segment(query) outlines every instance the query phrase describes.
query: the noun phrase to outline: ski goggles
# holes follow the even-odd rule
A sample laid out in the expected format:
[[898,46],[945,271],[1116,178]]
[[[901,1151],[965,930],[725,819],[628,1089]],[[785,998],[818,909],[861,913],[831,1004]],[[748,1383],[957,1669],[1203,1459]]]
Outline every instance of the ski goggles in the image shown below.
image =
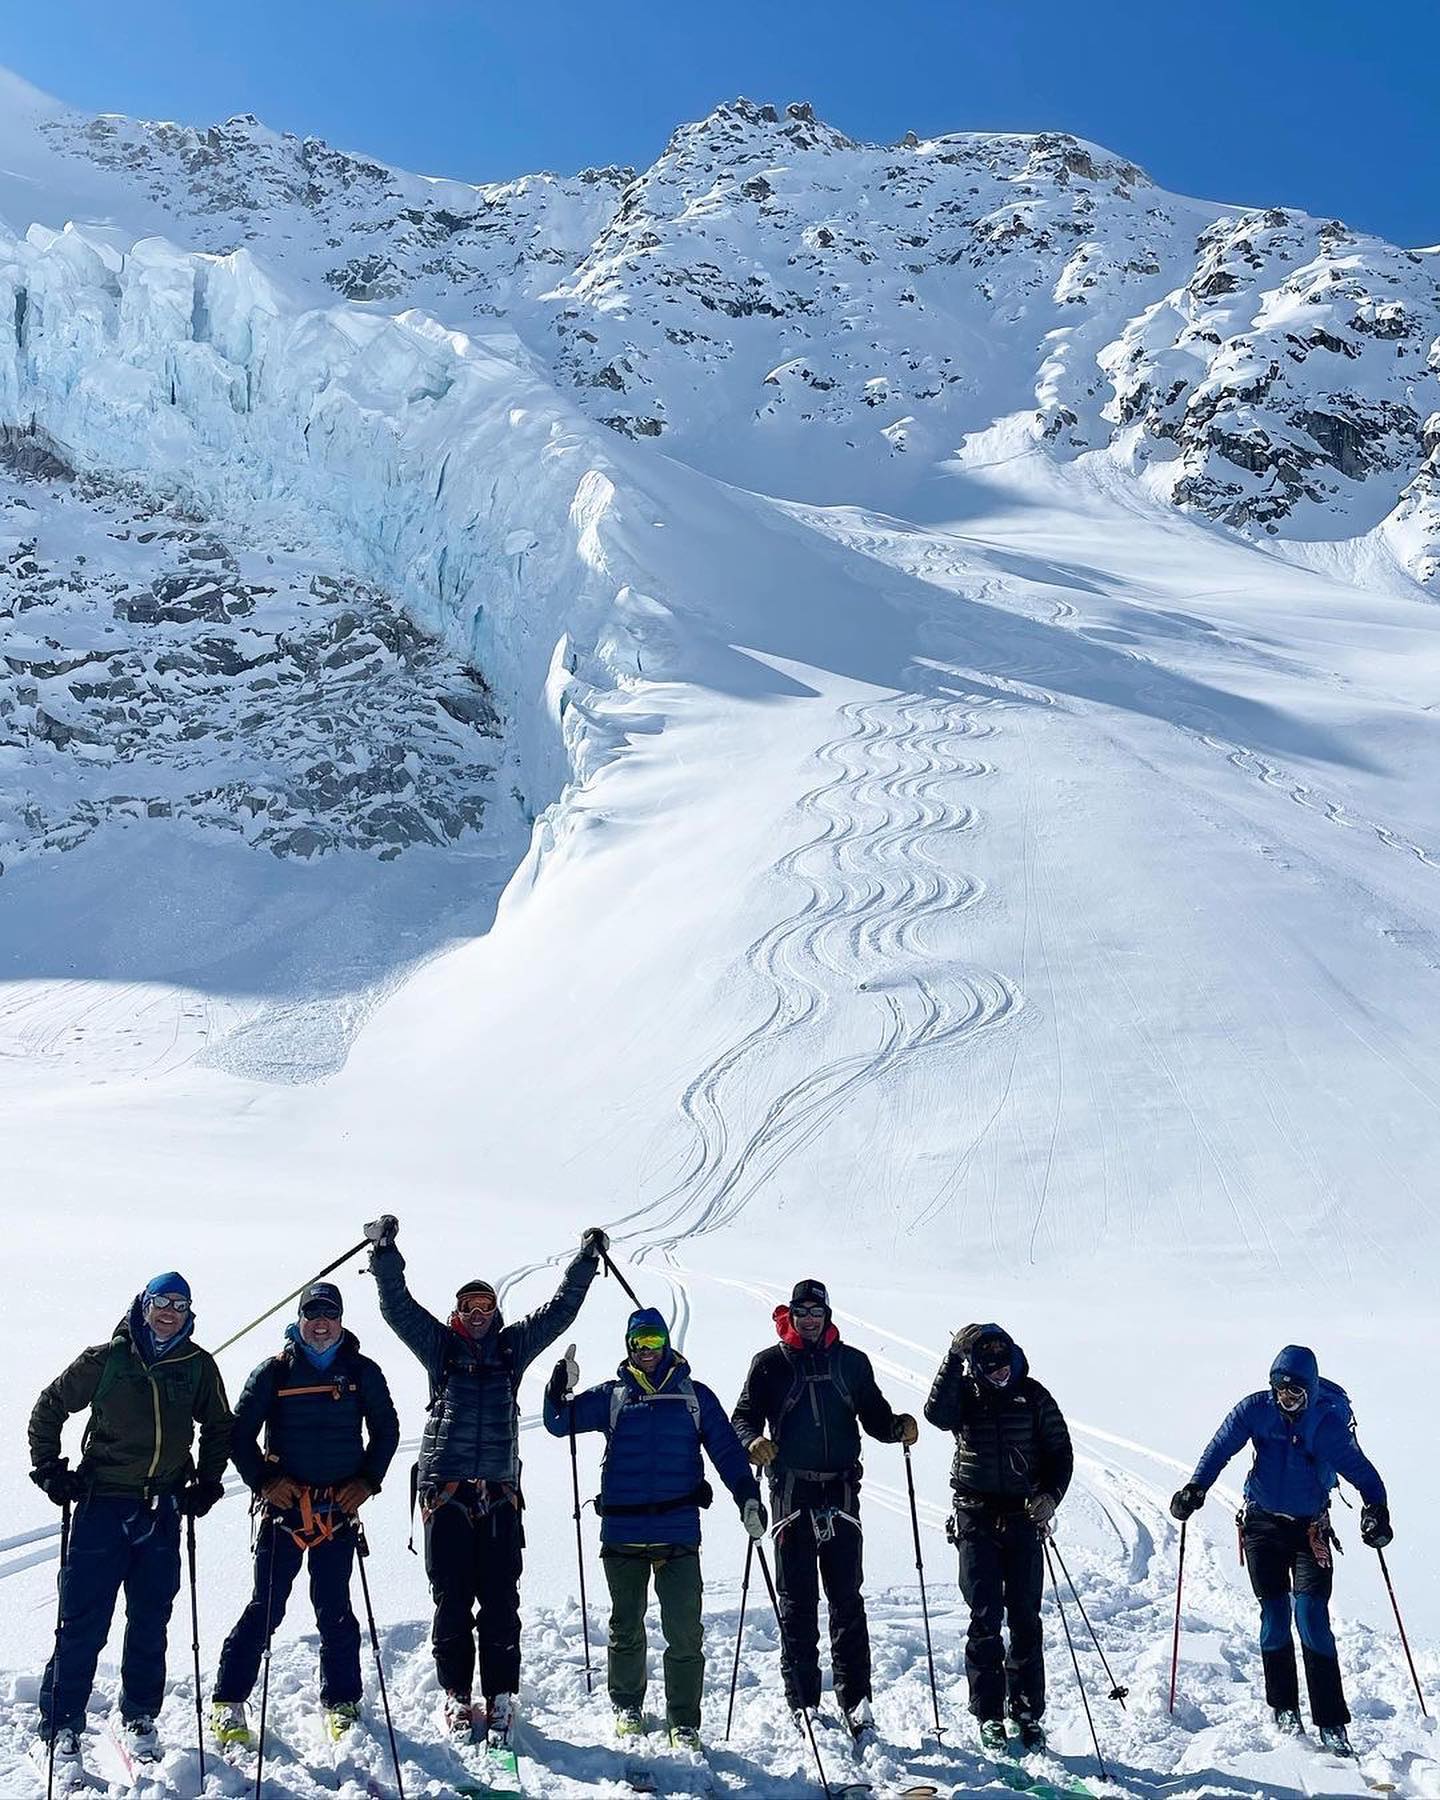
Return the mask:
[[145,1302],[145,1310],[171,1310],[182,1315],[188,1314],[191,1308],[191,1301],[186,1296],[171,1294],[173,1295],[147,1295]]
[[972,1357],[977,1368],[988,1372],[1009,1366],[1012,1354],[1010,1344],[1004,1340],[992,1338],[983,1341],[975,1346]]
[[300,1309],[300,1316],[306,1320],[325,1319],[338,1321],[342,1316],[341,1308],[329,1299],[316,1299],[303,1304]]
[[630,1336],[627,1341],[628,1349],[632,1352],[663,1352],[668,1346],[668,1334],[661,1330],[652,1328],[639,1330]]
[[792,1319],[824,1319],[828,1309],[822,1304],[801,1303],[791,1305],[789,1309]]
[[1274,1392],[1282,1404],[1288,1404],[1293,1407],[1303,1403],[1307,1398],[1307,1389],[1300,1380],[1288,1376],[1277,1377],[1272,1384]]
[[460,1297],[457,1303],[457,1311],[463,1315],[472,1313],[484,1316],[494,1313],[497,1309],[497,1301],[494,1295],[477,1291],[472,1291]]

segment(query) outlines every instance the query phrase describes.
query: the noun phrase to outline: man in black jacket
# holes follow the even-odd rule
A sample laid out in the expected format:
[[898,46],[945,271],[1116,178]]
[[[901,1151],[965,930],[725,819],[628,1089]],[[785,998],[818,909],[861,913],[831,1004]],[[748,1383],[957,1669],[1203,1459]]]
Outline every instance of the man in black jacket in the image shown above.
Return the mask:
[[[518,1390],[526,1368],[574,1322],[609,1244],[607,1235],[596,1227],[586,1231],[554,1297],[515,1324],[502,1321],[495,1288],[484,1279],[464,1282],[447,1323],[442,1323],[413,1298],[405,1281],[405,1259],[394,1243],[399,1221],[389,1214],[365,1227],[383,1318],[425,1366],[432,1390],[416,1474],[424,1521],[425,1562],[435,1607],[432,1640],[446,1729],[465,1738],[478,1730],[494,1743],[509,1744],[520,1668],[519,1581],[522,1573],[524,1536],[521,1515]],[[478,1640],[483,1709],[471,1703]]]
[[330,1734],[338,1739],[356,1722],[362,1690],[359,1627],[349,1599],[356,1540],[355,1518],[364,1502],[378,1492],[399,1443],[399,1423],[384,1375],[342,1324],[342,1299],[337,1286],[321,1280],[304,1290],[297,1320],[287,1329],[285,1348],[252,1371],[236,1409],[231,1454],[238,1472],[263,1504],[256,1541],[253,1596],[223,1646],[213,1694],[212,1728],[222,1744],[249,1744],[246,1708],[267,1644],[281,1621],[299,1568],[308,1555],[310,1592],[320,1638],[321,1700]]
[[785,1688],[791,1709],[818,1707],[821,1681],[818,1648],[819,1591],[822,1580],[828,1605],[833,1678],[837,1700],[857,1741],[872,1735],[870,1645],[863,1596],[862,1534],[858,1510],[861,1473],[859,1426],[879,1442],[913,1444],[919,1431],[912,1416],[895,1414],[879,1390],[868,1356],[840,1340],[823,1283],[804,1279],[795,1285],[789,1305],[776,1306],[773,1317],[780,1342],[755,1355],[731,1420],[754,1462],[767,1469],[770,1483]]
[[[1066,1423],[1050,1392],[1030,1377],[1024,1353],[998,1324],[970,1325],[956,1335],[924,1408],[928,1422],[957,1436],[952,1478],[955,1504],[952,1532],[959,1558],[959,1585],[971,1612],[966,1653],[971,1712],[979,1720],[982,1745],[998,1752],[1006,1749],[1005,1713],[1016,1723],[1024,1750],[1044,1747],[1045,1681],[1040,1613],[1044,1573],[1042,1541],[1073,1474],[1073,1453]],[[1007,1655],[1000,1631],[1008,1621],[1009,1646]]]

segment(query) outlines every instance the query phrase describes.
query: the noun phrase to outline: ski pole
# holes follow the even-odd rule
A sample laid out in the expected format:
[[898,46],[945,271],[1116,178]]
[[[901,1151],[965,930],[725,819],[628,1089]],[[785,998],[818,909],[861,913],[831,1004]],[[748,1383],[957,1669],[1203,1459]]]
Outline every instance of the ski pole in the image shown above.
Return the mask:
[[1063,1574],[1072,1597],[1099,1656],[1110,1684],[1109,1699],[1118,1701],[1125,1711],[1125,1700],[1130,1689],[1118,1684],[1101,1645],[1072,1580],[1058,1545],[1052,1537],[1049,1546]]
[[927,1656],[928,1671],[937,1743],[942,1737],[943,1729],[941,1724],[931,1630],[926,1592],[916,1496],[910,1444],[902,1444],[915,1555],[915,1564],[919,1583]]
[[265,1647],[258,1736],[254,1800],[261,1800],[271,1663],[271,1638],[273,1630],[273,1605],[277,1520],[267,1512],[263,1522],[270,1525],[269,1567],[267,1586]]
[[191,1512],[187,1517],[187,1550],[192,1616],[192,1647],[193,1655],[198,1748],[201,1786],[203,1791],[206,1779],[198,1613],[195,1517]]
[[642,1304],[635,1292],[610,1255],[607,1249],[600,1253],[609,1275],[613,1275],[631,1301],[636,1310],[641,1310]]
[[1376,1552],[1384,1578],[1412,1679],[1423,1717],[1429,1717],[1403,1622],[1383,1550],[1378,1548]]
[[307,1287],[329,1275],[369,1246],[368,1238],[361,1241],[282,1298],[260,1315],[241,1328],[216,1347],[211,1355],[218,1356],[305,1291]]
[[[827,1800],[835,1800],[819,1752],[809,1708],[801,1707],[796,1709],[800,1715],[816,1766],[822,1788]],[[783,1632],[776,1591],[766,1555],[758,1540],[752,1539],[751,1543],[758,1558],[776,1620],[777,1630],[783,1639]]]
[[1173,1714],[1175,1706],[1178,1668],[1181,1608],[1187,1525],[1188,1521],[1182,1521],[1180,1530],[1175,1611],[1172,1642],[1172,1663],[1168,1711]]
[[1101,1779],[1108,1780],[1108,1772],[1101,1752],[1088,1698],[1080,1671],[1077,1655],[1059,1592],[1055,1574],[1054,1564],[1051,1559],[1048,1535],[1042,1535],[1041,1542],[1049,1574],[1055,1605],[1060,1618],[1096,1755]]
[[755,1539],[748,1539],[743,1575],[739,1615],[729,1695],[725,1733],[725,1742],[729,1741],[731,1731],[737,1687],[743,1631],[755,1544]]
[[46,1800],[53,1800],[56,1723],[56,1695],[59,1679],[63,1616],[64,1586],[67,1566],[71,1519],[71,1503],[68,1498],[63,1501],[61,1518],[55,1637],[50,1671],[51,1679],[50,1701],[48,1711],[48,1734]]
[[360,1521],[357,1516],[353,1521],[359,1570],[370,1638],[376,1666],[377,1678],[395,1772],[398,1800],[405,1800],[401,1766],[386,1686],[377,1629],[369,1591],[366,1564],[369,1553],[368,1541]]
[[573,1396],[566,1396],[570,1405],[569,1440],[574,1505],[573,1516],[575,1527],[578,1572],[582,1613],[582,1634],[587,1695],[593,1695],[593,1678],[588,1631],[588,1605],[586,1593],[585,1568],[583,1551],[582,1514],[578,1474],[577,1434],[574,1421]]

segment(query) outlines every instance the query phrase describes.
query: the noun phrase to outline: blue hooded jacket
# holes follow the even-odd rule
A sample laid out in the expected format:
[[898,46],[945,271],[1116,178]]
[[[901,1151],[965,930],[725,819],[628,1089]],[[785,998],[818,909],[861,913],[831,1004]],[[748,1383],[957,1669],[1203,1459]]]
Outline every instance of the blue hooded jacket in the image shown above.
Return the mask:
[[1357,1488],[1366,1504],[1386,1504],[1385,1483],[1356,1442],[1348,1398],[1336,1384],[1321,1379],[1313,1350],[1293,1344],[1280,1351],[1271,1367],[1271,1379],[1284,1372],[1302,1380],[1308,1400],[1299,1413],[1285,1413],[1271,1388],[1249,1395],[1232,1409],[1202,1454],[1192,1477],[1193,1484],[1207,1491],[1247,1441],[1254,1447],[1254,1459],[1243,1488],[1246,1501],[1263,1510],[1299,1519],[1313,1519],[1326,1509],[1338,1475],[1343,1475]]
[[[691,1379],[699,1416],[698,1432],[682,1387],[690,1368],[683,1358],[667,1348],[646,1389],[627,1361],[619,1366],[616,1379],[588,1389],[567,1402],[556,1402],[547,1390],[543,1421],[553,1436],[567,1436],[573,1422],[576,1433],[602,1431],[609,1437],[601,1473],[602,1544],[697,1544],[701,1537],[700,1509],[693,1503],[645,1513],[609,1514],[606,1507],[659,1505],[694,1494],[703,1477],[702,1446],[739,1507],[761,1496],[744,1447],[712,1389]],[[664,1318],[651,1308],[633,1315],[630,1325],[666,1329]],[[624,1395],[613,1432],[609,1428],[616,1389]]]

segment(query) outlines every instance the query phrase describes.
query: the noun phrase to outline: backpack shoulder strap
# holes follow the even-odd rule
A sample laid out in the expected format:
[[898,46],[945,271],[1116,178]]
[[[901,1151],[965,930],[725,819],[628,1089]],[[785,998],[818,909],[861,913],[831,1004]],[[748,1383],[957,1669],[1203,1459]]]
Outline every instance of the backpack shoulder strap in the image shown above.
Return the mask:
[[123,1338],[117,1337],[111,1341],[91,1403],[92,1408],[98,1404],[117,1382],[129,1352],[129,1346]]
[[684,1399],[698,1436],[701,1430],[701,1412],[699,1400],[691,1380],[688,1376],[684,1376],[677,1384],[676,1391]]

